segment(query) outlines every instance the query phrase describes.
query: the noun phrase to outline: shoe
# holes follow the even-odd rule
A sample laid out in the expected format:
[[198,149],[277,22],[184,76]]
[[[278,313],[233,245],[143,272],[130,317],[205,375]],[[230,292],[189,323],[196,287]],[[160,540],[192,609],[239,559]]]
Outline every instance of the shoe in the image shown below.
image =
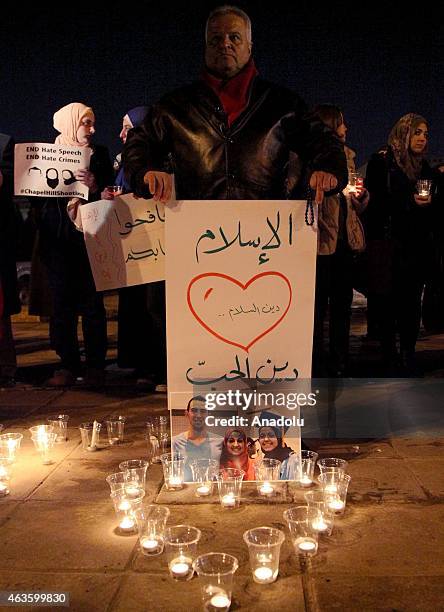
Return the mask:
[[84,381],[85,386],[92,387],[104,387],[106,380],[106,374],[104,370],[96,368],[88,368],[86,374]]
[[155,387],[155,392],[160,393],[167,393],[167,384],[157,384]]
[[47,381],[46,386],[53,387],[64,387],[73,386],[76,381],[75,377],[72,372],[66,369],[61,369],[55,371],[52,377]]

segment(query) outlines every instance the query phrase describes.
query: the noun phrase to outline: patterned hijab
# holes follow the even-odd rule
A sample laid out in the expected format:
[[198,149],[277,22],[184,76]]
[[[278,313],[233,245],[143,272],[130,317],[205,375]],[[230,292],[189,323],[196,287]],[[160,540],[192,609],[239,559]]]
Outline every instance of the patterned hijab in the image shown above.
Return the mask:
[[420,154],[413,153],[410,149],[410,140],[419,124],[423,123],[427,125],[427,121],[421,116],[413,113],[410,113],[403,116],[395,125],[391,131],[388,139],[388,143],[393,153],[396,162],[399,167],[410,180],[415,181],[419,178],[421,172],[423,159],[426,151],[426,147]]
[[55,140],[55,144],[58,144],[70,146],[81,146],[77,139],[77,134],[81,121],[85,115],[91,115],[94,117],[93,109],[81,103],[75,102],[63,107],[54,114],[53,119],[53,126],[60,133]]

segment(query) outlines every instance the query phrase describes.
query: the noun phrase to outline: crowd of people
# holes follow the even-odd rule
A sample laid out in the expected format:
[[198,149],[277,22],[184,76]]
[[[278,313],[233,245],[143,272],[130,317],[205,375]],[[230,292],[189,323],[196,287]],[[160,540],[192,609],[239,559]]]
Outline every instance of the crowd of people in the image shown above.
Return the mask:
[[[380,340],[384,372],[388,376],[421,375],[414,353],[421,320],[421,303],[424,287],[434,287],[429,307],[433,313],[433,299],[442,305],[443,268],[442,213],[442,175],[427,163],[428,120],[412,112],[401,117],[388,135],[387,142],[369,161],[364,184],[351,191],[347,185],[354,169],[354,152],[345,145],[347,126],[340,107],[322,103],[310,111],[295,93],[260,78],[252,56],[252,32],[250,18],[239,8],[225,5],[210,12],[206,27],[205,67],[198,81],[167,94],[152,107],[138,106],[125,113],[120,134],[123,148],[113,167],[107,149],[94,143],[95,115],[91,107],[74,101],[54,113],[53,124],[58,134],[55,143],[92,149],[90,166],[76,171],[75,178],[89,188],[89,202],[115,197],[115,184],[125,192],[166,202],[172,194],[173,178],[178,199],[305,199],[310,188],[318,211],[318,240],[312,372],[316,376],[346,376],[349,371],[349,343],[351,308],[357,259],[364,263],[365,279],[358,284],[368,299],[369,318]],[[106,317],[102,296],[95,288],[82,233],[78,229],[80,199],[35,197],[30,200],[37,230],[32,269],[43,271],[49,290],[50,343],[61,361],[47,385],[58,387],[74,385],[77,377],[84,373],[87,385],[104,385],[107,344]],[[151,384],[159,391],[166,391],[165,281],[121,289],[119,293],[118,364],[133,369],[138,384]],[[0,386],[13,385],[16,363],[10,316],[19,311],[15,268],[16,212],[13,202],[13,143],[10,137],[0,133]],[[240,432],[230,432],[223,453],[247,445]],[[82,364],[77,329],[79,316],[82,320],[85,360]],[[329,313],[329,350],[324,347],[324,321]],[[429,193],[418,190],[418,180],[432,181]],[[34,282],[34,292],[44,291]]]

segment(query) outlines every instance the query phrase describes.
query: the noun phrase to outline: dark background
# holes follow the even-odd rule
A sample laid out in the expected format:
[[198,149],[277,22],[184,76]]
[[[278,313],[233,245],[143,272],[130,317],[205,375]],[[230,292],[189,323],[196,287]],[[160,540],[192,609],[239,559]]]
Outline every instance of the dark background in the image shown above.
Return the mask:
[[[52,127],[52,116],[55,110],[72,101],[82,101],[94,108],[97,124],[96,141],[107,145],[114,156],[120,149],[118,137],[122,117],[129,108],[145,103],[153,103],[165,92],[195,79],[201,69],[204,45],[204,28],[208,11],[222,2],[206,1],[174,4],[160,1],[109,3],[103,9],[92,3],[52,4],[36,2],[33,6],[4,2],[0,21],[1,49],[0,131],[12,134],[17,141],[53,141],[56,134]],[[342,106],[349,129],[347,142],[358,152],[358,164],[362,163],[385,142],[392,125],[406,112],[416,112],[428,118],[430,131],[429,155],[434,156],[444,153],[443,86],[443,49],[441,21],[428,2],[410,9],[394,2],[337,4],[325,9],[314,2],[237,2],[239,6],[248,12],[253,22],[254,58],[263,77],[293,87],[309,104],[332,102]]]

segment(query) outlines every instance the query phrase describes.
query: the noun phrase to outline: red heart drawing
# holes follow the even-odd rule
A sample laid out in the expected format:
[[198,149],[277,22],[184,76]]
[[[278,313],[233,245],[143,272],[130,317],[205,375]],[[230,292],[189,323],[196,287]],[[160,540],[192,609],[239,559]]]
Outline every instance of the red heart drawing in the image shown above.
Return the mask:
[[[197,276],[190,281],[187,291],[187,301],[190,311],[203,328],[220,340],[226,343],[240,348],[248,352],[250,347],[280,324],[286,315],[290,307],[292,300],[292,288],[288,279],[281,272],[268,271],[256,275],[251,278],[244,284],[232,277],[228,275],[220,273],[204,273]],[[201,318],[192,304],[191,295],[191,290],[194,284],[204,278],[221,278],[238,286],[244,291],[257,280],[267,276],[270,277],[277,277],[283,280],[288,288],[289,294],[288,303],[282,315],[272,324],[255,337],[247,344],[241,344],[222,335],[212,328]],[[207,291],[204,297],[204,301],[212,291],[211,287]]]

